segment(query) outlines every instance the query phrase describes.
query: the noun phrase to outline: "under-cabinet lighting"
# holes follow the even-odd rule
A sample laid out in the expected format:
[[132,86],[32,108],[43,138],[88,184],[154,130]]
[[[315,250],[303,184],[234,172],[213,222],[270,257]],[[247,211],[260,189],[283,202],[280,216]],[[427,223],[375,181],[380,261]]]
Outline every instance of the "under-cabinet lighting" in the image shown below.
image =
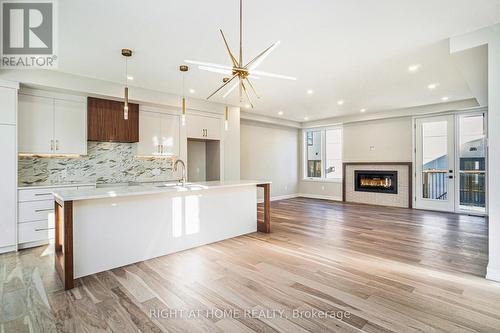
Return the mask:
[[174,155],[138,155],[134,157],[137,159],[146,159],[150,160],[157,159],[174,159],[177,157]]
[[80,158],[81,156],[82,155],[74,154],[39,154],[23,153],[19,153],[18,156],[21,157],[28,157],[47,158]]

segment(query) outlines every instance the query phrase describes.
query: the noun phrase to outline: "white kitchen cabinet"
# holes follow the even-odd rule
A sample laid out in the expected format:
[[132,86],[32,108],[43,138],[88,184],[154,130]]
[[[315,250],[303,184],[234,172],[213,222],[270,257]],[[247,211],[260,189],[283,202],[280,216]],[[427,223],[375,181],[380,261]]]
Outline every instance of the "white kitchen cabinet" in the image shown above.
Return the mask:
[[19,143],[18,149],[20,153],[48,154],[53,153],[54,145],[53,139],[54,117],[54,103],[52,98],[24,95],[19,94],[19,108],[18,113],[19,129],[18,133]]
[[8,89],[2,88],[4,89],[0,89],[0,124],[4,124],[15,125],[16,123],[16,112],[17,94],[15,89]]
[[86,120],[87,112],[85,103],[81,102],[55,99],[54,104],[54,136],[55,142],[54,147],[57,154],[73,154],[86,155],[87,151],[87,135]]
[[201,139],[212,140],[221,140],[222,124],[222,119],[215,117],[189,114],[186,116],[187,136],[189,138]]
[[138,155],[141,156],[179,156],[180,134],[180,120],[178,116],[156,112],[140,111],[139,118],[139,132]]
[[47,187],[21,188],[18,191],[18,212],[17,223],[18,235],[17,240],[19,248],[28,248],[41,245],[47,243],[49,240],[54,238],[54,198],[53,193],[62,190],[70,190],[70,191],[82,189],[95,188],[95,185],[81,184],[75,184],[70,186],[58,187],[51,186]]
[[31,154],[66,154],[87,155],[86,103],[83,99],[79,98],[65,100],[60,98],[54,98],[46,95],[42,96],[27,94],[19,94],[19,129],[18,133],[19,141],[19,152]]
[[15,246],[16,242],[16,197],[17,175],[16,131],[16,126],[10,125],[0,125],[0,154],[2,157],[2,163],[0,163],[0,244],[0,248]]
[[179,156],[180,148],[180,123],[179,125],[180,120],[178,116],[175,116],[166,114],[162,114],[160,118],[161,130],[161,141],[160,143],[162,147],[161,149],[163,154],[173,156]]

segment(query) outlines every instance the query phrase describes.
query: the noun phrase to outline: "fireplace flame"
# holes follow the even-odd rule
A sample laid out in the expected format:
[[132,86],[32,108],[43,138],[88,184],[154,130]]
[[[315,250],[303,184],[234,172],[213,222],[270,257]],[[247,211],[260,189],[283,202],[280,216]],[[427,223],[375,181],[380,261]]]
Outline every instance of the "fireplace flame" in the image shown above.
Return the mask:
[[363,187],[380,187],[389,188],[392,186],[392,182],[390,178],[383,177],[385,178],[377,177],[371,177],[369,178],[361,178],[360,185]]

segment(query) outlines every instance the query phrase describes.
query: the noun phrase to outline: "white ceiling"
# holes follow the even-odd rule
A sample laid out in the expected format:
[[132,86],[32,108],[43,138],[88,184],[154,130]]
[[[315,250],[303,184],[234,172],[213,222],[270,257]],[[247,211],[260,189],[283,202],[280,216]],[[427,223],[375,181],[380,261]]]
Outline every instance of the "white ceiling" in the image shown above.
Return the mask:
[[[244,0],[244,57],[248,60],[277,40],[281,40],[281,44],[258,69],[298,77],[297,81],[262,78],[254,83],[261,96],[252,112],[277,117],[278,111],[282,110],[286,119],[302,121],[306,115],[311,120],[356,113],[363,107],[372,112],[437,103],[445,96],[457,100],[474,97],[449,54],[447,38],[500,22],[500,1],[496,0],[294,0]],[[235,52],[238,41],[238,0],[195,1],[191,0],[124,1],[120,0],[59,0],[59,71],[117,82],[124,82],[124,61],[120,53],[122,47],[132,48],[135,53],[129,64],[129,72],[135,79],[130,85],[173,93],[181,94],[181,77],[177,68],[185,58],[230,65],[218,28],[222,28]],[[201,71],[193,66],[186,76],[186,89],[195,88],[194,98],[206,98],[221,82],[223,75]],[[408,66],[416,63],[423,65],[415,74],[408,71]],[[430,91],[426,86],[432,82],[440,83],[437,89]],[[237,104],[236,91],[228,103]],[[213,100],[225,103],[220,94]],[[307,89],[314,89],[314,95],[306,94]],[[339,99],[346,101],[342,106],[336,105]],[[133,100],[133,87],[130,93]]]

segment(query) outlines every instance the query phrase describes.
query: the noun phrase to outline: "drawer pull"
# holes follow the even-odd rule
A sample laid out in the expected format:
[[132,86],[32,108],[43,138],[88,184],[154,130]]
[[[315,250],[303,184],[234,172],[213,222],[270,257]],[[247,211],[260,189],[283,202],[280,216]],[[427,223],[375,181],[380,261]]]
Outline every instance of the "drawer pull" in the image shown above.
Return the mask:
[[35,231],[44,231],[53,230],[56,228],[39,228],[35,229]]
[[34,211],[37,212],[43,212],[50,211],[54,211],[54,209],[52,208],[48,209],[38,209]]
[[33,195],[37,196],[48,196],[53,194],[51,193],[37,193]]

